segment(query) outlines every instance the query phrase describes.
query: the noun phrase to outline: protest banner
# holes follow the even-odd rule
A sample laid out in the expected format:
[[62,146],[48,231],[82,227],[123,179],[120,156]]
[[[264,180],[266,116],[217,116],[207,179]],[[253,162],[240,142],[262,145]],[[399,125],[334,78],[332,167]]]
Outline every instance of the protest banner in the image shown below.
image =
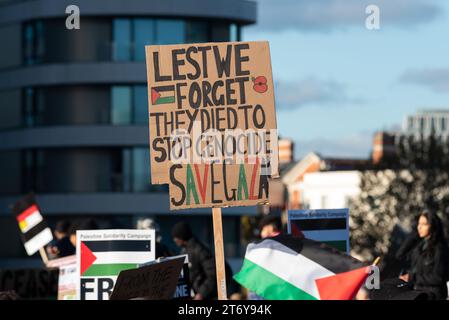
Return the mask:
[[268,198],[268,177],[278,177],[278,153],[274,93],[269,47],[267,42],[234,42],[230,43],[210,43],[162,46],[146,46],[146,53],[149,99],[149,114],[151,177],[153,184],[169,184],[171,209],[179,209],[205,207],[246,206],[266,202]]
[[32,268],[28,269],[8,269],[0,270],[0,291],[14,290],[18,294],[21,299],[48,299],[52,300],[57,298],[58,282],[58,274],[59,272],[57,268]]
[[76,255],[74,255],[65,257],[51,260],[47,263],[47,267],[52,268],[59,268],[58,289],[58,293],[57,300],[72,300],[76,299],[77,295],[77,283],[78,279]]
[[189,274],[189,266],[188,268],[189,262],[188,255],[180,255],[169,257],[159,258],[155,261],[150,262],[140,265],[140,267],[152,264],[156,262],[160,262],[168,260],[176,259],[181,257],[184,258],[184,263],[180,273],[173,299],[178,300],[187,300],[191,299],[191,288]]
[[12,210],[18,223],[21,233],[21,237],[25,247],[26,252],[30,256],[39,251],[44,262],[47,263],[48,259],[44,247],[46,245],[53,240],[53,234],[45,221],[35,200],[34,194],[30,193],[15,203]]
[[319,209],[315,210],[288,210],[288,232],[294,236],[303,237],[324,243],[341,251],[349,254],[349,209]]
[[118,277],[117,282],[110,298],[112,300],[137,299],[139,298],[147,300],[167,300],[172,299],[178,282],[179,276],[185,261],[185,257],[178,257],[174,259],[166,259],[160,262],[156,262],[134,269],[121,271]]
[[230,206],[249,206],[266,203],[268,199],[268,179],[279,177],[278,143],[271,62],[268,42],[225,42],[158,46],[146,46],[146,56],[149,103],[149,119],[151,178],[152,184],[169,184],[170,210],[191,208],[212,207],[214,230],[218,293],[219,299],[226,299],[221,207]]
[[155,230],[82,230],[77,232],[77,272],[78,276],[77,287],[78,300],[108,300],[111,293],[118,275],[122,270],[135,269],[141,264],[155,259]]

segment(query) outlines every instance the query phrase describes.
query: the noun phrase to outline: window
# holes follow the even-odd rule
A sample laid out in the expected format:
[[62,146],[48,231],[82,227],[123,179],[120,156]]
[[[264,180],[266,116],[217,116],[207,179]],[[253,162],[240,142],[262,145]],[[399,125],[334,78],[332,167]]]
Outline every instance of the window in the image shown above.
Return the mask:
[[145,52],[144,48],[146,45],[157,44],[162,45],[186,43],[202,43],[210,41],[238,41],[240,37],[240,27],[236,24],[231,24],[223,22],[211,22],[204,20],[159,19],[145,18],[137,19],[113,19],[113,59],[116,61],[145,61]]
[[24,192],[35,189],[34,182],[34,171],[35,173],[34,162],[35,164],[34,155],[35,151],[29,150],[25,150],[22,154],[23,177],[22,181],[23,185],[22,188]]
[[150,45],[155,43],[155,20],[151,19],[135,19],[134,22],[133,34],[134,38],[134,61],[145,61],[145,45]]
[[34,21],[25,24],[24,29],[23,39],[24,45],[24,63],[27,65],[31,65],[35,64],[42,63],[45,51],[45,43],[44,26],[42,21]]
[[28,192],[33,190],[37,191],[41,190],[42,186],[45,185],[44,181],[45,181],[43,172],[45,164],[44,154],[42,150],[24,150],[22,154],[22,170],[23,174],[22,181],[22,186],[23,192]]
[[209,40],[209,33],[208,35],[209,28],[209,24],[205,21],[190,21],[186,23],[186,42],[189,43],[199,43],[208,42]]
[[24,91],[24,96],[25,94],[24,101],[24,125],[27,127],[32,127],[34,124],[34,104],[35,106],[34,97],[35,97],[34,90],[33,88],[26,88]]
[[29,23],[25,25],[24,30],[24,61],[26,65],[30,65],[33,64],[34,45],[35,41],[35,32],[34,27],[32,23]]
[[122,156],[122,165],[123,187],[123,192],[150,192],[161,191],[168,192],[168,185],[152,185],[150,177],[150,157],[148,148],[143,148],[139,147],[137,148],[123,149]]
[[156,43],[163,45],[168,44],[172,44],[185,43],[185,23],[183,20],[169,19],[158,19],[156,22]]
[[45,52],[45,42],[44,25],[42,21],[36,21],[35,27],[36,29],[35,35],[36,35],[35,41],[36,40],[35,46],[36,50],[36,63],[42,63]]
[[112,97],[111,106],[112,110],[111,111],[111,122],[114,124],[126,124],[130,123],[131,117],[131,88],[128,86],[114,86],[112,89],[111,99]]
[[24,89],[24,103],[23,107],[24,125],[26,127],[32,127],[46,124],[44,120],[45,108],[46,105],[45,100],[45,91],[41,88],[33,88],[29,87]]
[[230,26],[228,23],[220,22],[213,22],[210,29],[211,31],[211,39],[214,41],[219,42],[223,42],[228,41],[231,39],[230,32]]
[[447,127],[447,118],[445,117],[441,117],[440,122],[440,127],[442,131],[445,131]]
[[156,44],[170,44],[185,43],[185,37],[186,29],[184,20],[168,19],[157,19],[146,18],[144,19],[115,19],[113,22],[113,31],[114,47],[113,56],[115,61],[145,61],[145,45]]
[[115,19],[113,22],[113,57],[115,61],[127,61],[131,60],[131,45],[132,41],[131,36],[131,19]]
[[436,128],[435,123],[436,125],[436,121],[435,117],[431,117],[430,120],[430,128],[431,132],[434,132]]
[[148,102],[147,87],[144,85],[136,85],[133,89],[133,123],[140,124],[144,124],[148,125],[148,120],[149,116],[148,109]]
[[239,41],[240,39],[240,32],[239,28],[237,24],[231,24],[230,27],[230,40],[228,41]]
[[123,182],[122,180],[123,186],[123,192],[131,192],[132,190],[132,149],[126,148],[125,147],[122,151],[122,172]]
[[421,117],[419,118],[420,130],[424,130],[425,120],[425,118],[423,117]]
[[148,125],[148,108],[147,87],[144,85],[136,85],[134,86],[113,86],[111,92],[111,122],[114,124],[127,124],[131,123]]
[[134,148],[132,155],[132,191],[137,192],[142,192],[147,191],[151,188],[150,181],[150,169],[149,162],[150,164],[149,154],[149,150],[146,148]]

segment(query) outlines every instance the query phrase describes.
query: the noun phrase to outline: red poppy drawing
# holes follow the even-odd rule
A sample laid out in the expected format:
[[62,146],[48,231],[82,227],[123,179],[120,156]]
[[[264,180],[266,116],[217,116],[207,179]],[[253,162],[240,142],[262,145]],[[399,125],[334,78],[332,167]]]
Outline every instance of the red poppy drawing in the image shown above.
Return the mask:
[[255,78],[252,78],[253,84],[254,82],[253,88],[256,92],[261,93],[265,93],[267,90],[268,89],[267,80],[265,76],[259,76]]

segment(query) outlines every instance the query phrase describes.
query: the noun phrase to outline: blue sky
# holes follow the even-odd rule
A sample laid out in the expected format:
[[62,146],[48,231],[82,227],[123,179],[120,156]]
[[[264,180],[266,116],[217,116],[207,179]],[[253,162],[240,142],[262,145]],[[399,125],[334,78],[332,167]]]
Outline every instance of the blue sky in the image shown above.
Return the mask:
[[[399,128],[405,116],[420,109],[449,108],[449,1],[435,0],[258,0],[258,24],[244,29],[243,40],[268,40],[270,44],[273,72],[276,89],[277,117],[280,136],[292,138],[296,143],[296,159],[313,150],[328,156],[367,158],[371,149],[374,131]],[[370,4],[378,5],[380,12],[380,30],[368,30],[365,26],[365,7]]]

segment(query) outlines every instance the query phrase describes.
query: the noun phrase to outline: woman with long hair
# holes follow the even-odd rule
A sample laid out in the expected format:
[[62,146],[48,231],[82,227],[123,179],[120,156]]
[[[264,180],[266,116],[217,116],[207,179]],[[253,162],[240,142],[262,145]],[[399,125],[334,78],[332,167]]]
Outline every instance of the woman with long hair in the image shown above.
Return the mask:
[[430,298],[437,299],[448,299],[447,281],[449,280],[449,257],[448,246],[444,235],[442,223],[436,213],[429,211],[424,211],[418,216],[416,231],[403,244],[396,255],[401,261],[409,260],[408,273],[400,278],[408,281],[413,287],[416,290],[424,291],[429,294]]

